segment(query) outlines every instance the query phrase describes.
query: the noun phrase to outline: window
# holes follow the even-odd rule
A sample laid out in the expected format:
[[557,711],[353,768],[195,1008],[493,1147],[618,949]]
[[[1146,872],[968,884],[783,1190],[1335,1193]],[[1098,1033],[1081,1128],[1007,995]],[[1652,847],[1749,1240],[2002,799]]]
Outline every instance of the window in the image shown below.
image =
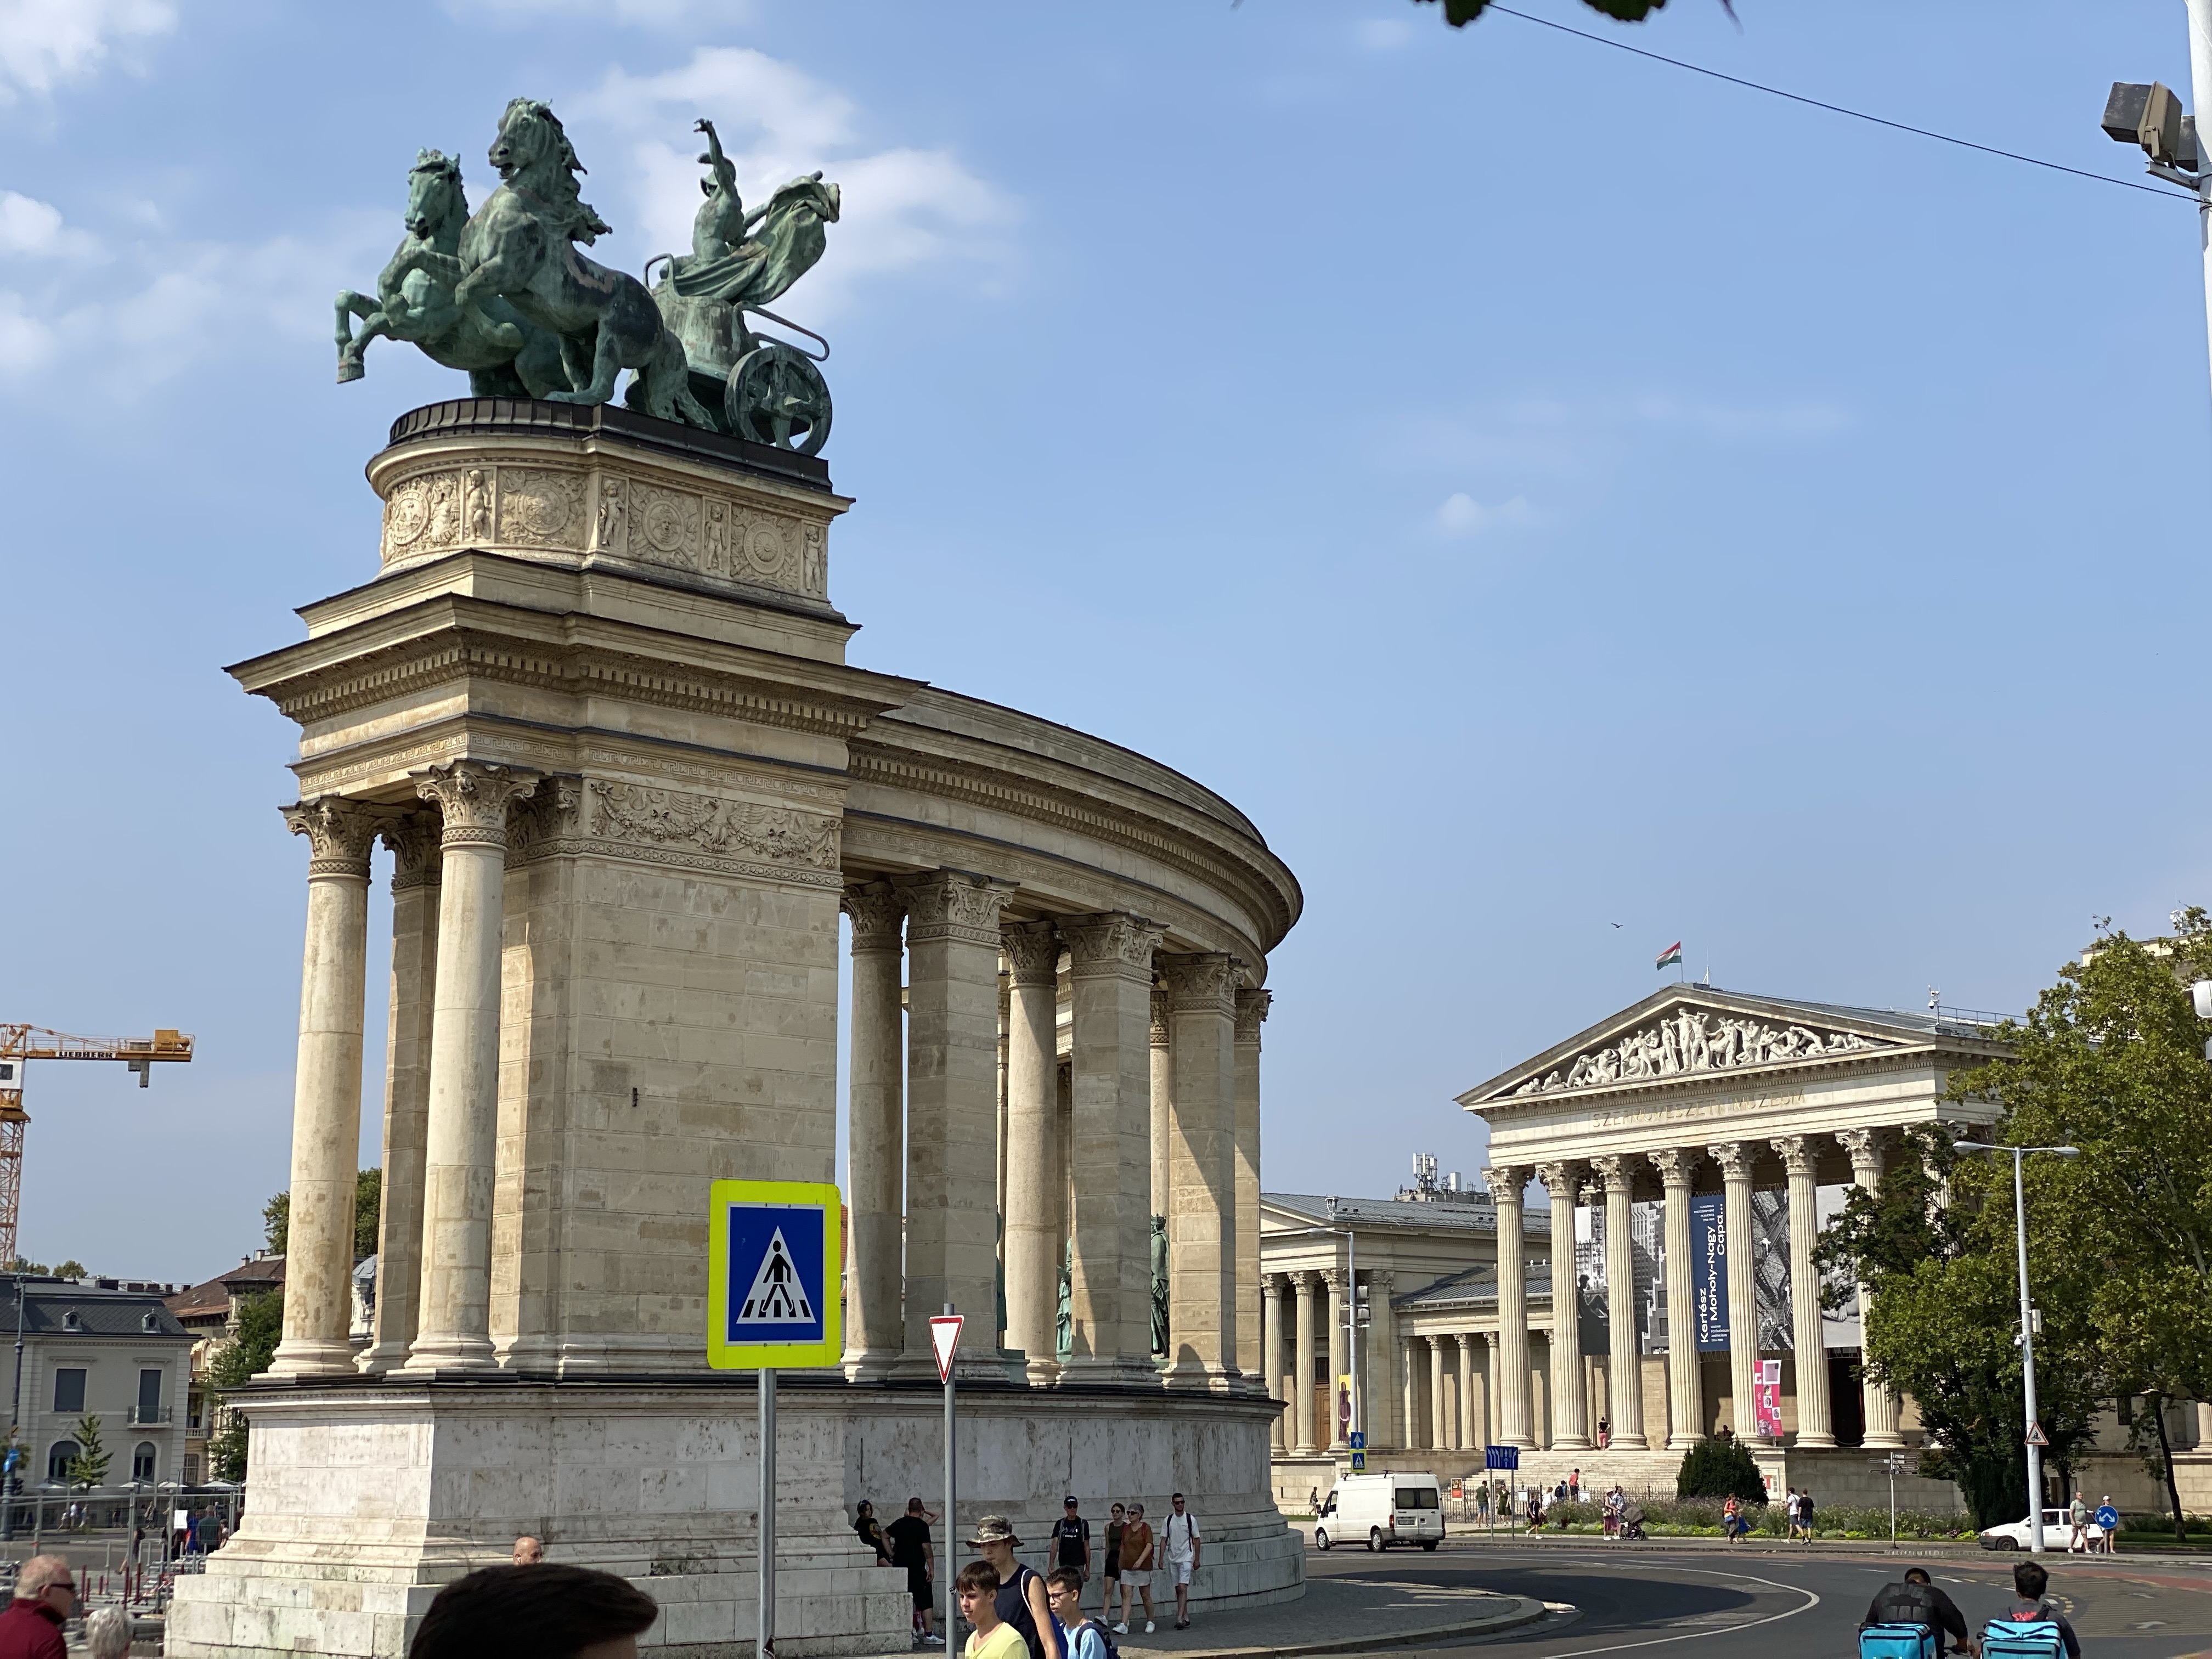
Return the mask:
[[1438,1489],[1433,1486],[1395,1487],[1394,1494],[1395,1507],[1399,1510],[1436,1510],[1440,1508]]
[[87,1372],[83,1368],[61,1368],[55,1370],[53,1410],[58,1413],[81,1413],[84,1410]]
[[135,1449],[132,1458],[131,1476],[133,1480],[150,1482],[155,1479],[156,1450],[152,1442],[140,1442]]
[[198,1454],[185,1455],[183,1461],[184,1480],[186,1485],[198,1485],[201,1480],[201,1459]]
[[140,1370],[137,1398],[137,1419],[143,1423],[154,1423],[160,1419],[164,1372],[161,1370],[149,1368]]
[[75,1440],[65,1439],[55,1443],[50,1449],[47,1470],[48,1480],[63,1481],[67,1480],[69,1465],[80,1455],[81,1449]]

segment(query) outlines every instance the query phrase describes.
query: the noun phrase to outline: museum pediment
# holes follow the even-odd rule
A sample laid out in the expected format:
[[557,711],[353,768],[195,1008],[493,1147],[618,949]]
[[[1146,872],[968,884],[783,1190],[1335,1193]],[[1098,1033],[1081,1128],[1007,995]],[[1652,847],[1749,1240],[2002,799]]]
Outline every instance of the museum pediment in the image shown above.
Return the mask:
[[1611,1029],[1601,1029],[1461,1098],[1470,1104],[1651,1083],[1694,1076],[1801,1064],[1908,1047],[1912,1038],[1904,1032],[1890,1037],[1795,1012],[1723,1006],[1685,998],[1656,1011],[1638,1010]]

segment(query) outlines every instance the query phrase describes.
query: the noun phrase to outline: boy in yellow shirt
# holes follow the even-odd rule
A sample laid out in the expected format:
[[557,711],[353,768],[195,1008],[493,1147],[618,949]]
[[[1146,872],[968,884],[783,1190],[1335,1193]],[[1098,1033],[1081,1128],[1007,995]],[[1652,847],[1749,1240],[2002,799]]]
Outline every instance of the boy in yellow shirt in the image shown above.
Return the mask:
[[995,1603],[1000,1581],[998,1571],[986,1560],[971,1562],[959,1572],[955,1583],[963,1617],[973,1628],[963,1650],[967,1659],[1028,1659],[1028,1646],[1018,1630],[998,1617]]

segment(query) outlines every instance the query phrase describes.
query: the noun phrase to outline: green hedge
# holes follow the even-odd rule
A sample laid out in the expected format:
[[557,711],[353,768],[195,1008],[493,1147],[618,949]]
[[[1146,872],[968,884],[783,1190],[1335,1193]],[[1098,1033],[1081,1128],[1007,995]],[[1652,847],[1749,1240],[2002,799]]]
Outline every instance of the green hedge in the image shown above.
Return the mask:
[[[1640,1499],[1647,1533],[1668,1535],[1720,1535],[1723,1504],[1720,1499]],[[1879,1509],[1845,1507],[1815,1510],[1815,1536],[1833,1538],[1851,1536],[1887,1540],[1891,1516],[1886,1506]],[[1969,1517],[1962,1514],[1937,1514],[1901,1510],[1897,1514],[1898,1537],[1923,1540],[1971,1539],[1977,1535]],[[1554,1503],[1546,1508],[1547,1531],[1557,1528],[1601,1533],[1602,1511],[1597,1504]],[[1786,1517],[1781,1505],[1747,1506],[1744,1514],[1753,1535],[1779,1540],[1786,1534]]]

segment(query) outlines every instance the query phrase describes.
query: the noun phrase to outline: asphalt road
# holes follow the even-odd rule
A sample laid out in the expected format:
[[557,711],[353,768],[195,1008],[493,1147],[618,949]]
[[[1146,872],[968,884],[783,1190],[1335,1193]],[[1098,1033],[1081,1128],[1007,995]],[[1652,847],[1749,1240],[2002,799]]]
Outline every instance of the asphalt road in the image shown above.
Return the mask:
[[[1959,1606],[1972,1630],[1999,1611],[2011,1588],[2009,1559],[1948,1556],[1914,1560],[1805,1552],[1699,1549],[1668,1552],[1662,1545],[1605,1547],[1564,1542],[1530,1548],[1449,1539],[1436,1554],[1397,1550],[1379,1557],[1360,1551],[1308,1552],[1309,1576],[1445,1584],[1528,1595],[1579,1609],[1567,1623],[1544,1621],[1478,1644],[1522,1659],[1571,1659],[1675,1647],[1704,1659],[1853,1659],[1857,1626],[1875,1589],[1911,1565],[1924,1565]],[[2085,1659],[2212,1659],[2212,1563],[2120,1558],[2108,1563],[2051,1562],[2051,1589],[2081,1639]],[[1391,1649],[1392,1653],[1474,1650],[1467,1644],[1453,1650]]]

